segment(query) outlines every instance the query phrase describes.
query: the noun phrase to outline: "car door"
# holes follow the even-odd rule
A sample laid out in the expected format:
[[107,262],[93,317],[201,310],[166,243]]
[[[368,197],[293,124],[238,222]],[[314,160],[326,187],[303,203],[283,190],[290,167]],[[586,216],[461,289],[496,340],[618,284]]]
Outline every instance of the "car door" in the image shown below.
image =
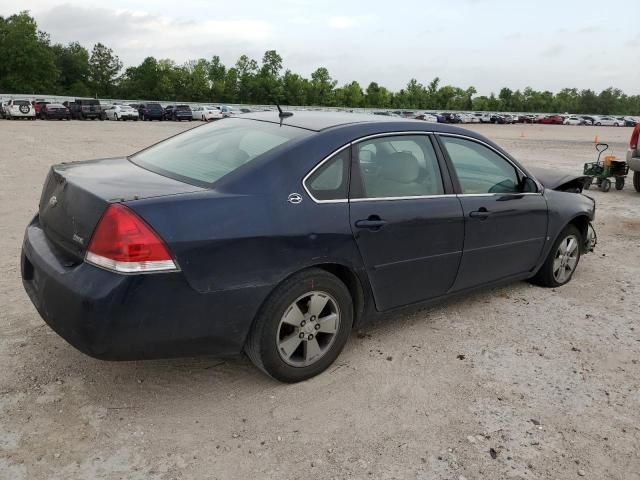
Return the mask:
[[350,194],[350,221],[353,234],[370,280],[377,308],[382,311],[440,296],[446,293],[454,284],[462,252],[464,232],[464,223],[461,206],[452,189],[450,178],[437,154],[429,134],[393,134],[364,139],[352,145],[352,168]]
[[540,188],[532,179],[527,178],[521,170],[495,149],[477,140],[467,137],[443,134],[437,134],[446,156],[462,207],[465,221],[465,231],[464,250],[456,283],[453,290],[461,290],[532,271],[537,263],[546,240],[547,224],[547,205]]

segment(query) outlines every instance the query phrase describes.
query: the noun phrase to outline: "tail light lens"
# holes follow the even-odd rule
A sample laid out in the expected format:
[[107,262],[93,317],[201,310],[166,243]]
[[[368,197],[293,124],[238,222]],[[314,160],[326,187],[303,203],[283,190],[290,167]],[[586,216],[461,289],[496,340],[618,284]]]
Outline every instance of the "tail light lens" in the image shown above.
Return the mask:
[[120,204],[111,204],[101,218],[92,236],[85,258],[87,262],[109,270],[121,273],[144,273],[166,271],[176,271],[177,267],[165,243],[152,228],[130,209]]

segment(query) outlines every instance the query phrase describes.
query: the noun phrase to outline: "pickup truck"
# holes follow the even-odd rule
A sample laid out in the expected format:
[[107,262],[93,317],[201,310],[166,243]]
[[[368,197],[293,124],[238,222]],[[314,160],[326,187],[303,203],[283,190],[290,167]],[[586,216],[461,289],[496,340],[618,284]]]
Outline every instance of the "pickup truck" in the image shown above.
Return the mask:
[[72,102],[64,102],[63,104],[69,109],[72,119],[79,119],[83,120],[88,119],[99,119],[101,121],[105,119],[105,115],[100,104],[100,100],[90,99],[77,99]]

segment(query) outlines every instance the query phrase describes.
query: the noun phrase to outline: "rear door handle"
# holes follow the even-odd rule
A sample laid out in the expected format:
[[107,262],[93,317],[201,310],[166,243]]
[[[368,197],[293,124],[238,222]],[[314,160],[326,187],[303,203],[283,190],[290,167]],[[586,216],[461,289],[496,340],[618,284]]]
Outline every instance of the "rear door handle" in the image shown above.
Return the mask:
[[387,224],[387,222],[383,220],[379,217],[375,215],[371,215],[368,219],[357,220],[354,225],[358,228],[364,228],[376,230],[381,228]]
[[484,207],[482,207],[478,209],[478,210],[470,212],[469,215],[470,217],[475,218],[482,220],[483,220],[489,217],[491,213]]

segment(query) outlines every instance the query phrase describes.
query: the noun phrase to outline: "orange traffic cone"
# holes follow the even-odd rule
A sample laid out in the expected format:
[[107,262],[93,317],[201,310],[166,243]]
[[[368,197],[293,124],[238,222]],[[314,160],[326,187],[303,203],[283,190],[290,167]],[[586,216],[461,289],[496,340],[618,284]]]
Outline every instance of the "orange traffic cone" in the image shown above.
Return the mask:
[[594,138],[593,143],[595,144],[599,143],[599,138],[597,134]]

